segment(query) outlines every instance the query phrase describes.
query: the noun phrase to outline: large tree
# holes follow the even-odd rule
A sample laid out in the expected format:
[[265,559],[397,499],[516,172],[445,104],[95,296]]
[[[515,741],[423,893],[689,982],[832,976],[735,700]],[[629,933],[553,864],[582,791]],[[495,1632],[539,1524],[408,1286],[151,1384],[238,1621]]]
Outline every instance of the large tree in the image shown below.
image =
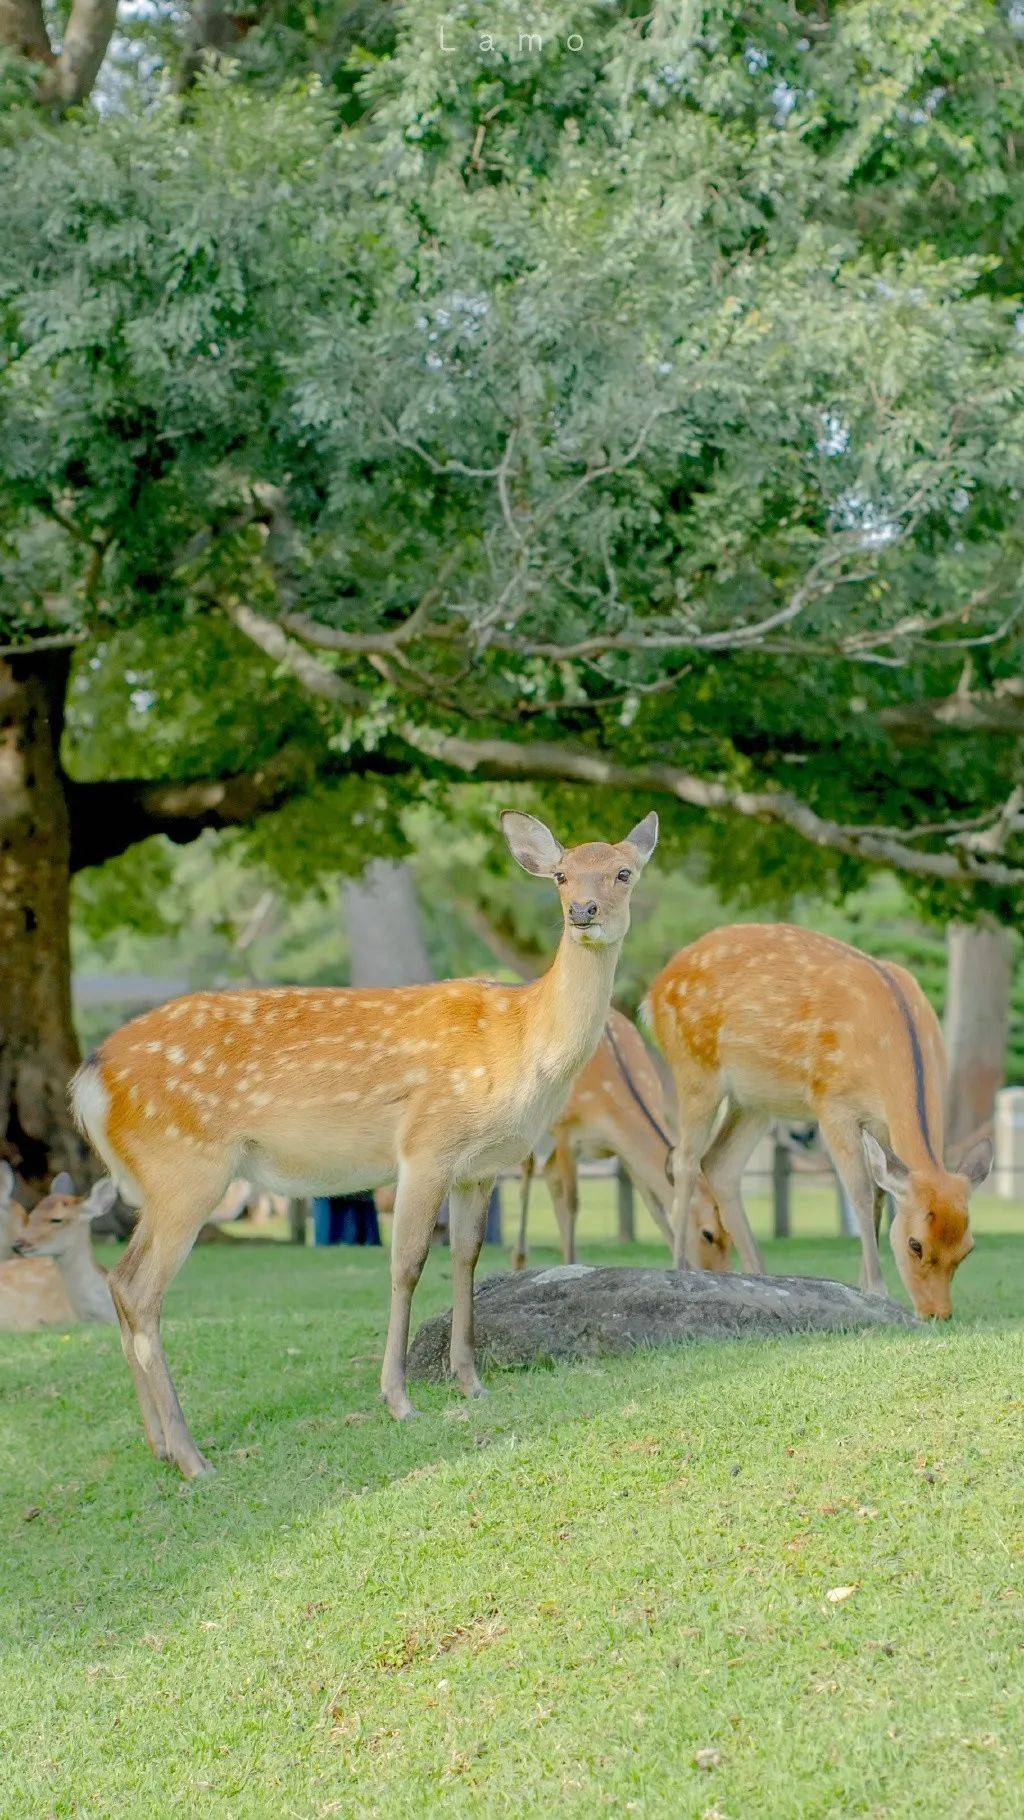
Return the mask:
[[[522,778],[559,786],[566,821],[590,822],[593,785],[663,798],[672,840],[702,839],[727,877],[851,884],[870,863],[898,866],[938,912],[1011,914],[1024,877],[1018,699],[1023,457],[1015,280],[1024,89],[1013,22],[980,3],[879,9],[707,8],[552,7],[540,45],[519,42],[519,22],[459,11],[455,46],[441,5],[410,8],[360,58],[358,8],[325,9],[316,31],[271,8],[235,46],[207,33],[221,66],[202,73],[203,17],[159,20],[179,94],[114,85],[102,110],[55,119],[43,82],[9,113],[0,142],[0,499],[5,737],[0,886],[6,932],[0,1133],[28,1174],[75,1157],[62,1099],[74,1051],[66,993],[68,876],[162,830],[181,840],[310,795],[326,830],[332,784],[381,774],[400,799],[447,776]],[[345,831],[356,870],[373,844],[365,821]]]

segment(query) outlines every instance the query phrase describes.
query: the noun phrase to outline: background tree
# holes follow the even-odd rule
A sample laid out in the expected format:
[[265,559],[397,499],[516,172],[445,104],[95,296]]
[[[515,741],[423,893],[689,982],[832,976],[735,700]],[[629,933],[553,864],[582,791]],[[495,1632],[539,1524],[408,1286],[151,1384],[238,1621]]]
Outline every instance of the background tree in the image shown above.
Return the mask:
[[0,985],[10,1006],[0,1108],[8,1149],[32,1172],[76,1153],[61,1110],[68,1061],[68,870],[96,864],[161,828],[181,839],[291,804],[319,832],[338,828],[331,792],[358,778],[372,807],[355,838],[262,843],[281,865],[360,867],[409,802],[454,776],[554,783],[566,833],[587,822],[593,784],[665,799],[670,854],[700,841],[721,884],[762,894],[809,885],[847,891],[877,862],[900,867],[932,915],[1013,915],[1021,879],[1019,623],[1022,362],[1016,323],[1017,146],[1024,93],[1013,19],[977,2],[813,11],[552,6],[540,50],[518,44],[518,19],[459,13],[459,48],[443,48],[440,5],[391,15],[327,7],[312,21],[272,7],[212,58],[196,53],[197,22],[161,12],[110,41],[103,109],[53,117],[35,61],[9,60],[0,211],[0,514],[8,742],[0,889],[12,929]]

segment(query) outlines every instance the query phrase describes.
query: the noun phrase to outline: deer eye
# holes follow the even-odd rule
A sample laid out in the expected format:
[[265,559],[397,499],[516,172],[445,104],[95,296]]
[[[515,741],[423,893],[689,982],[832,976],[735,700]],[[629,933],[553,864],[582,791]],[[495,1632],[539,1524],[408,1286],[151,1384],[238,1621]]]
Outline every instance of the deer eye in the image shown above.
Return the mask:
[[560,871],[556,871],[553,875],[554,881],[557,885],[561,886],[566,883],[566,875]]
[[630,881],[632,875],[630,869],[624,868],[618,871],[617,876],[618,882],[625,883]]
[[713,1244],[715,1240],[715,1233],[709,1229],[705,1228],[702,1231],[701,1237],[708,1243]]
[[909,1248],[912,1254],[919,1258],[923,1257],[923,1247],[920,1241],[915,1238],[910,1238],[908,1242]]

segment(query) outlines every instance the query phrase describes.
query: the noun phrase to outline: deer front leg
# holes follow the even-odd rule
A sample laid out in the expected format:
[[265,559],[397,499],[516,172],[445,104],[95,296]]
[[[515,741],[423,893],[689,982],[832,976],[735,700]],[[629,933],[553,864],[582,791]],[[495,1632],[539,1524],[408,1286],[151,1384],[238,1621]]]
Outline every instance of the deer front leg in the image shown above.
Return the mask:
[[545,1165],[544,1175],[553,1203],[561,1241],[564,1264],[572,1264],[576,1261],[575,1246],[575,1230],[578,1211],[578,1183],[575,1154],[570,1144],[560,1138]]
[[703,1156],[710,1138],[721,1095],[716,1083],[706,1078],[684,1079],[677,1073],[675,1077],[679,1106],[679,1137],[672,1159],[673,1198],[672,1203],[673,1261],[676,1268],[687,1268],[687,1237],[690,1225],[690,1207]]
[[450,1371],[463,1395],[468,1398],[486,1395],[486,1390],[478,1378],[475,1365],[473,1289],[475,1268],[484,1238],[487,1208],[494,1183],[490,1181],[485,1183],[459,1184],[449,1195],[453,1298],[450,1352]]
[[528,1254],[527,1245],[528,1216],[532,1185],[537,1159],[532,1151],[522,1164],[520,1191],[520,1221],[517,1247],[513,1255],[513,1269],[518,1271],[525,1268]]
[[879,1218],[881,1209],[865,1158],[860,1128],[855,1121],[828,1113],[819,1113],[820,1131],[857,1217],[862,1245],[861,1289],[871,1294],[886,1295],[880,1260],[876,1211]]
[[633,1180],[644,1204],[656,1225],[663,1235],[670,1249],[673,1249],[674,1237],[671,1223],[659,1197],[640,1179],[634,1174]]
[[391,1292],[390,1315],[381,1378],[381,1392],[390,1412],[397,1420],[408,1420],[416,1414],[406,1389],[406,1364],[412,1298],[426,1259],[440,1206],[449,1182],[433,1163],[417,1161],[403,1161],[400,1167],[394,1207],[391,1250]]

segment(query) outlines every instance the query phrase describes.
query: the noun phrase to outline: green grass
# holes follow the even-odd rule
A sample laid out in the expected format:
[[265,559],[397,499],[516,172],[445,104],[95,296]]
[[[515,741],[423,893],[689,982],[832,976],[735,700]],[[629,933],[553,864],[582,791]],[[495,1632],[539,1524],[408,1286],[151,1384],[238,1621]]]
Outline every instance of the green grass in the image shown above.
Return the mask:
[[[104,1330],[0,1338],[0,1810],[2,1815],[218,1816],[620,1814],[680,1816],[1016,1815],[1024,1810],[1024,1497],[1020,1469],[1024,1371],[1020,1212],[980,1203],[978,1249],[958,1277],[958,1322],[940,1331],[708,1345],[576,1368],[492,1375],[490,1400],[469,1407],[441,1390],[417,1386],[422,1420],[400,1429],[377,1406],[376,1384],[387,1300],[383,1254],[207,1247],[190,1260],[169,1297],[166,1334],[180,1389],[198,1439],[221,1467],[215,1478],[187,1488],[146,1453],[116,1335]],[[797,1239],[769,1250],[774,1268],[856,1277],[857,1246],[826,1235],[831,1200],[802,1193]],[[613,1263],[607,1187],[588,1189],[587,1256]],[[448,1258],[435,1252],[417,1298],[417,1318],[444,1305]],[[641,1243],[629,1261],[662,1262],[661,1249]]]

